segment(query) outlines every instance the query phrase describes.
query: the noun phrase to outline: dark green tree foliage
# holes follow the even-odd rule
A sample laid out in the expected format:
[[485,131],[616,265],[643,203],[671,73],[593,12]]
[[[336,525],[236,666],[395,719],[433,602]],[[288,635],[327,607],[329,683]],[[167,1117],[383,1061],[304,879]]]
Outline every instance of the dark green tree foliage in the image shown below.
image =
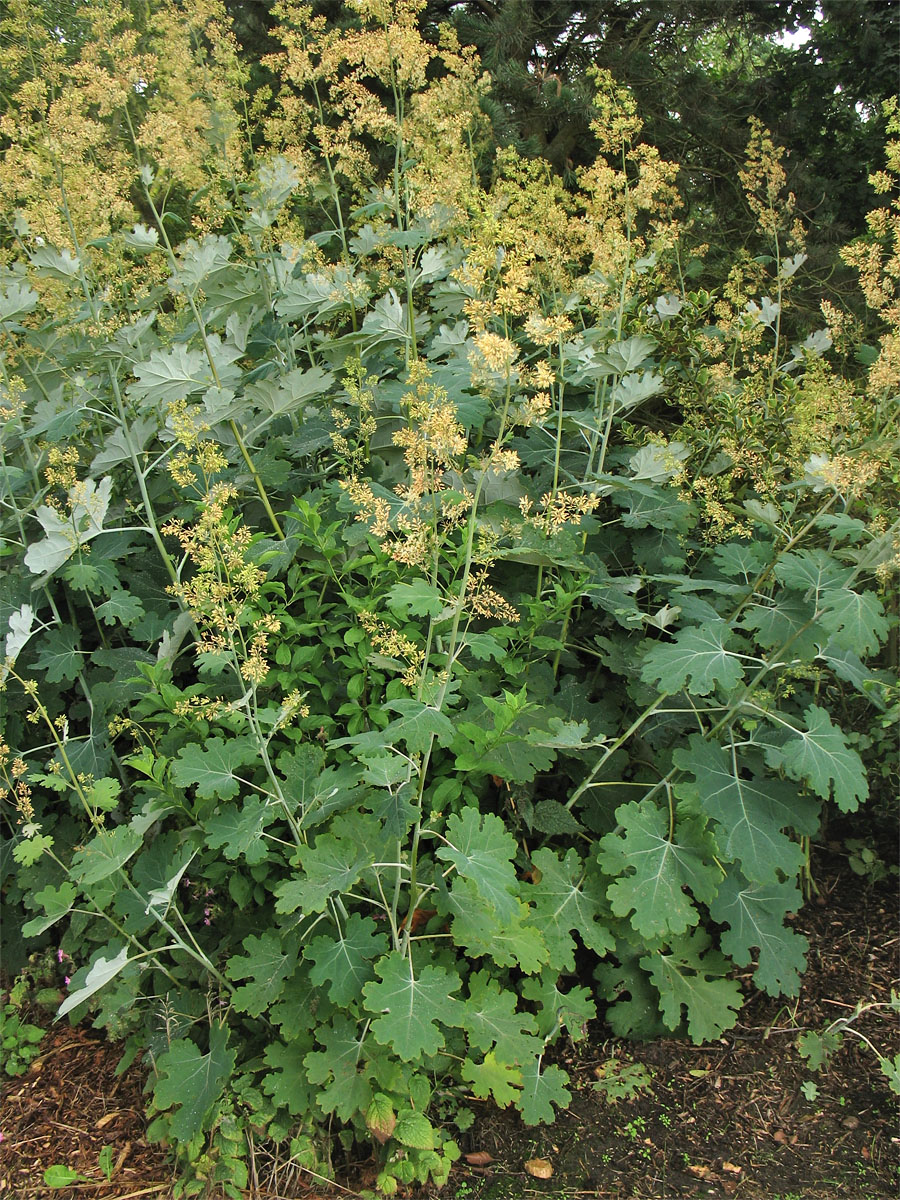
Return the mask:
[[[588,67],[601,66],[635,93],[646,139],[681,167],[680,188],[699,240],[712,245],[711,265],[743,246],[756,254],[752,219],[741,195],[736,169],[745,154],[748,117],[758,117],[787,149],[788,187],[796,194],[798,216],[816,229],[808,247],[809,273],[818,295],[845,292],[848,279],[835,248],[865,231],[864,216],[875,200],[867,176],[877,168],[885,131],[880,104],[894,92],[900,68],[900,6],[893,0],[667,0],[453,0],[428,0],[422,19],[423,33],[436,41],[440,23],[452,22],[463,44],[476,46],[493,83],[485,102],[495,144],[515,146],[523,154],[543,157],[570,183],[575,170],[593,160],[597,148],[590,129],[593,90]],[[272,50],[273,0],[229,0],[227,6],[257,87],[269,81],[259,61]],[[312,0],[310,11],[336,23],[352,19],[338,0]],[[803,45],[783,45],[783,34],[808,29],[810,39]]]
[[[726,0],[675,3],[601,0],[580,6],[576,0],[430,0],[426,15],[433,23],[452,19],[463,41],[477,46],[493,83],[488,105],[496,139],[545,158],[563,175],[592,160],[590,64],[601,66],[634,92],[644,124],[644,137],[683,169],[680,184],[700,236],[728,255],[752,238],[752,224],[739,189],[737,170],[747,142],[747,118],[757,116],[788,149],[788,186],[797,195],[797,213],[816,226],[815,242],[808,248],[820,287],[837,269],[836,285],[845,282],[832,248],[864,230],[864,215],[875,200],[866,178],[877,167],[885,133],[880,104],[895,91],[900,63],[899,6],[892,0],[828,0],[820,6],[806,0],[773,3]],[[805,27],[811,36],[805,45],[783,45],[778,37]]]

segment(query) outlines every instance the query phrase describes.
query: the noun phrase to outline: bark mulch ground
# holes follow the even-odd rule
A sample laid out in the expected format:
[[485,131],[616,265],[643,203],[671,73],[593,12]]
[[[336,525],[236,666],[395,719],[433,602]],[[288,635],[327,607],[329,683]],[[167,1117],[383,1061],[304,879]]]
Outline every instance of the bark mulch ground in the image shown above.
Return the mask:
[[[749,970],[745,982],[749,998],[738,1025],[716,1044],[697,1047],[675,1039],[635,1045],[605,1038],[600,1022],[585,1042],[560,1049],[560,1057],[573,1077],[572,1104],[553,1126],[529,1129],[511,1112],[478,1105],[478,1119],[460,1141],[465,1154],[442,1193],[448,1200],[504,1200],[522,1197],[593,1197],[597,1200],[716,1200],[877,1200],[899,1196],[897,1098],[890,1091],[870,1047],[851,1035],[825,1071],[811,1073],[796,1050],[797,1035],[848,1014],[860,999],[886,1004],[898,980],[898,911],[896,881],[870,886],[848,871],[846,859],[830,855],[816,863],[823,893],[796,918],[795,926],[811,940],[810,963],[799,998],[785,1002],[754,994]],[[146,1142],[140,1068],[115,1076],[122,1050],[93,1031],[62,1025],[50,1028],[28,1073],[3,1082],[0,1152],[0,1198],[83,1200],[170,1200],[174,1179],[163,1148]],[[320,1186],[263,1146],[256,1148],[254,1200],[321,1200]],[[856,1028],[889,1058],[900,1050],[897,1017],[885,1008],[863,1014]],[[598,1087],[598,1072],[643,1080],[646,1086],[631,1097],[610,1105]],[[327,1200],[356,1195],[373,1174],[365,1163],[346,1170],[340,1191],[329,1192]],[[45,1169],[63,1163],[84,1176],[75,1186],[52,1190],[42,1183]],[[104,1145],[113,1176],[107,1181],[98,1164]]]

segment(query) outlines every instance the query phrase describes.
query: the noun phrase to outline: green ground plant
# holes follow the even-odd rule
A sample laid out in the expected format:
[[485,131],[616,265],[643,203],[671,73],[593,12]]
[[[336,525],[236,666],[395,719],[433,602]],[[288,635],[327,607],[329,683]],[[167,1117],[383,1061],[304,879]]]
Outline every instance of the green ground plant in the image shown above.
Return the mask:
[[[840,1051],[847,1035],[854,1037],[869,1049],[874,1055],[880,1070],[887,1080],[891,1091],[900,1096],[900,1054],[895,1054],[892,1059],[881,1053],[873,1041],[856,1026],[860,1017],[866,1014],[876,1014],[881,1016],[900,1013],[900,995],[893,991],[888,1003],[860,1000],[847,1016],[837,1019],[821,1030],[809,1030],[800,1035],[798,1042],[799,1052],[812,1070],[818,1071],[827,1066],[834,1054]],[[813,1080],[803,1086],[811,1089],[815,1096],[819,1092]]]
[[25,1073],[31,1063],[40,1053],[40,1043],[44,1036],[44,1030],[22,1019],[21,1015],[9,1004],[4,1004],[0,1009],[0,1068],[7,1076],[17,1076]]
[[[743,997],[732,968],[753,965],[756,988],[795,995],[808,945],[784,920],[802,905],[809,850],[826,805],[851,814],[868,798],[866,763],[850,737],[888,703],[878,654],[889,635],[899,539],[888,465],[896,449],[897,333],[855,363],[839,312],[800,342],[787,335],[791,280],[802,267],[802,238],[766,131],[750,129],[744,187],[773,253],[736,266],[717,296],[690,290],[698,250],[678,225],[674,170],[642,141],[633,101],[604,74],[595,76],[599,158],[566,193],[541,166],[504,151],[486,188],[471,167],[479,130],[477,63],[448,34],[436,50],[419,37],[416,2],[357,0],[358,31],[340,35],[287,3],[272,68],[281,84],[261,133],[215,0],[153,8],[141,29],[113,2],[90,9],[95,32],[75,62],[20,0],[3,26],[15,91],[0,181],[21,206],[4,244],[0,281],[4,575],[4,903],[24,911],[27,945],[54,935],[72,964],[59,1017],[91,1018],[149,1061],[150,1138],[170,1143],[184,1168],[177,1194],[241,1193],[250,1138],[286,1141],[298,1168],[329,1178],[341,1149],[366,1140],[379,1160],[378,1190],[447,1179],[471,1097],[515,1106],[529,1125],[549,1120],[571,1097],[553,1043],[582,1037],[599,1008],[616,1034],[714,1039],[735,1023]],[[896,329],[897,207],[873,216],[871,240],[853,254],[876,310]],[[30,20],[24,51],[8,49]]]
[[[624,1062],[611,1058],[595,1070],[597,1081],[593,1086],[608,1104],[614,1105],[621,1100],[629,1100],[645,1091],[652,1090],[652,1072],[642,1064]],[[667,1118],[663,1118],[663,1123],[667,1123]]]

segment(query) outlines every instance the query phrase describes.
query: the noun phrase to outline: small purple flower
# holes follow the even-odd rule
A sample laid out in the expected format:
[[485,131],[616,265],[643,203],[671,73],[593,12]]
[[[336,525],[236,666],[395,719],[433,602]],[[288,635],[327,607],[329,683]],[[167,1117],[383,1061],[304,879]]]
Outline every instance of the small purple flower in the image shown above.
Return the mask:
[[61,964],[66,956],[62,948],[59,948],[57,952],[57,961]]
[[67,974],[64,978],[64,980],[65,986],[69,986],[71,981],[69,976]]

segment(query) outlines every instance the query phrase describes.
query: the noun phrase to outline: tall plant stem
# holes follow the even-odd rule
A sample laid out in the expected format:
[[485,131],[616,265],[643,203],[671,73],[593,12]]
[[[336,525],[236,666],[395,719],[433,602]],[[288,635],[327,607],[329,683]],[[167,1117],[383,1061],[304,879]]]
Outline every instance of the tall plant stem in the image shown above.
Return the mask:
[[[107,362],[106,371],[115,402],[123,438],[132,465],[151,535],[172,582],[177,583],[177,573],[171,557],[165,547],[146,485],[145,474],[140,464],[130,431],[118,378],[111,364]],[[79,279],[83,293],[94,321],[100,323],[100,314],[95,297],[89,285],[85,272],[83,252],[69,209],[65,180],[60,164],[55,162],[64,214],[79,265]]]
[[[281,541],[285,541],[285,535],[271,505],[265,488],[235,420],[230,418],[228,424],[276,536]],[[185,289],[185,297],[196,322],[215,386],[221,389],[221,381],[208,338],[204,321],[198,307],[193,293]],[[148,185],[144,184],[144,194],[161,234],[173,274],[178,275],[178,264],[162,218],[151,195]]]

